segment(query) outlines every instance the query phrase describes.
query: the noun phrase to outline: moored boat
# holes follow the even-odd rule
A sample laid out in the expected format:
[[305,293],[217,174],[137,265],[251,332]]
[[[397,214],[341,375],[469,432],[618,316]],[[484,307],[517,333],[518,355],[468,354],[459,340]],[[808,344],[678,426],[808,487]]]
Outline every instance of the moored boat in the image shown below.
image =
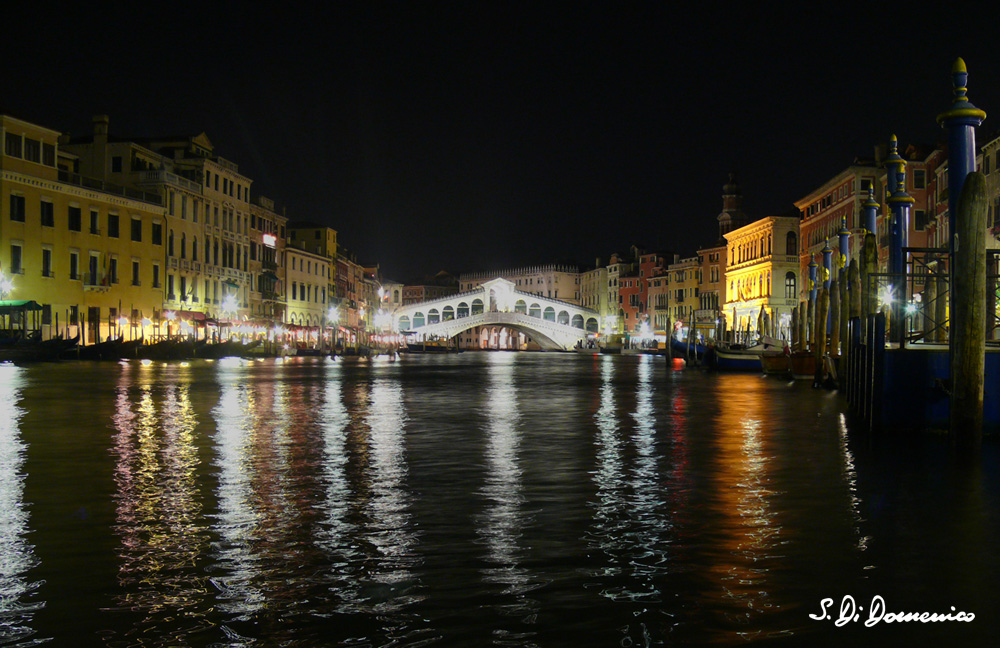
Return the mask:
[[800,380],[814,380],[816,372],[816,359],[813,351],[796,351],[791,354],[789,359],[791,368],[792,378]]
[[791,373],[790,356],[783,350],[779,351],[772,350],[763,352],[760,356],[761,366],[765,374],[770,375],[787,376]]

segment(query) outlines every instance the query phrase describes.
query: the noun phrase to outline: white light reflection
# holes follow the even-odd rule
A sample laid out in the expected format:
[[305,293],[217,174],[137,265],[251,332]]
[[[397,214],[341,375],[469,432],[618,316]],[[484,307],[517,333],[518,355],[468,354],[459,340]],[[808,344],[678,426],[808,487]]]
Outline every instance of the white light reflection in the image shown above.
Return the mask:
[[854,531],[858,538],[857,549],[864,552],[867,548],[870,537],[862,534],[860,525],[865,521],[860,513],[861,501],[857,493],[857,474],[854,463],[854,458],[848,444],[848,430],[845,413],[840,413],[839,437],[844,469],[844,479],[850,493],[850,506],[852,517],[854,521]]
[[27,445],[21,440],[19,423],[24,411],[20,408],[22,369],[12,365],[0,365],[0,430],[0,643],[19,645],[37,632],[30,626],[36,613],[45,606],[45,602],[34,598],[42,582],[30,582],[27,578],[28,572],[39,564],[32,545],[27,540],[29,515],[23,500],[25,474],[23,470]]
[[[357,577],[353,566],[362,562],[362,553],[355,541],[356,525],[349,519],[354,498],[349,484],[347,472],[349,461],[347,434],[351,416],[344,404],[340,376],[330,372],[326,376],[324,400],[319,419],[324,443],[321,473],[326,489],[324,508],[328,514],[322,524],[322,536],[320,541],[330,556],[333,570],[331,591],[343,602],[343,612],[355,611],[358,596]],[[335,370],[339,365],[331,365]]]
[[252,393],[245,384],[242,368],[236,365],[221,362],[216,365],[221,391],[219,401],[212,413],[216,423],[215,439],[215,465],[218,471],[218,514],[214,532],[220,537],[216,547],[216,558],[225,575],[213,578],[212,582],[219,591],[220,609],[243,618],[261,609],[265,603],[264,594],[254,582],[258,567],[254,552],[254,529],[260,519],[252,501],[253,473],[249,456],[252,451],[252,421],[250,417]]
[[412,591],[417,585],[417,577],[412,571],[419,563],[419,559],[414,553],[416,538],[412,528],[409,510],[411,496],[406,488],[407,468],[405,448],[405,432],[406,418],[402,387],[397,378],[379,378],[373,382],[370,394],[370,407],[366,421],[369,430],[372,474],[371,497],[369,508],[372,529],[367,539],[377,551],[376,564],[370,577],[376,586],[369,588],[366,598],[373,608],[381,612],[397,611],[423,598]]
[[496,353],[489,355],[489,380],[487,390],[486,460],[487,472],[481,493],[488,503],[476,531],[486,546],[489,566],[482,571],[485,582],[505,586],[504,593],[512,595],[512,604],[498,606],[502,614],[532,619],[538,604],[525,596],[533,587],[527,571],[522,565],[521,547],[518,542],[523,526],[521,470],[518,463],[520,436],[519,426],[520,420],[514,374],[517,354]]
[[[622,571],[621,561],[618,557],[620,550],[619,532],[627,516],[625,502],[625,485],[622,462],[622,445],[619,435],[619,424],[614,387],[615,361],[611,355],[601,355],[601,368],[600,406],[594,417],[598,432],[597,447],[597,468],[594,478],[597,489],[597,499],[591,543],[604,552],[609,561],[595,576],[617,577]],[[614,593],[606,591],[602,595],[613,597]]]

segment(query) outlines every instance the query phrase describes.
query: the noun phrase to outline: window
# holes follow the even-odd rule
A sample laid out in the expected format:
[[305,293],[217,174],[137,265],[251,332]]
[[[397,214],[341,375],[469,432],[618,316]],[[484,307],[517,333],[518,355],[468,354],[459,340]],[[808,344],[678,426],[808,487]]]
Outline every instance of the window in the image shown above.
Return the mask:
[[160,288],[160,268],[159,264],[154,263],[152,267],[152,287],[156,288]]
[[122,173],[122,156],[113,156],[111,162],[111,169],[112,173]]
[[41,145],[40,141],[25,137],[24,142],[24,158],[29,161],[33,162],[40,163],[41,159]]
[[79,253],[76,251],[70,251],[69,278],[72,280],[80,280],[79,271]]
[[52,250],[49,248],[42,248],[42,277],[52,277]]
[[131,240],[134,242],[142,242],[142,228],[141,223],[142,223],[140,218],[133,217],[131,221]]
[[[174,233],[172,229],[168,234],[168,238],[167,255],[172,257],[174,254]],[[156,226],[154,223],[154,243],[156,242],[155,237],[156,239],[155,230]]]
[[22,246],[18,243],[11,243],[11,255],[10,272],[13,274],[23,274],[22,259]]
[[914,226],[917,231],[922,231],[926,228],[927,224],[927,218],[925,210],[915,210],[914,215]]
[[22,138],[20,135],[7,132],[5,135],[5,154],[14,157],[22,158]]
[[119,238],[119,218],[118,214],[108,214],[108,236],[112,238]]
[[54,207],[53,203],[43,200],[40,204],[40,221],[42,226],[49,227],[54,227]]
[[43,143],[42,148],[42,163],[47,166],[54,167],[56,166],[55,146],[53,144]]
[[786,238],[786,255],[793,255],[797,254],[797,237],[795,232],[788,232]]
[[132,279],[131,284],[134,286],[140,286],[140,261],[136,259],[132,259]]
[[80,207],[76,206],[70,206],[68,209],[68,230],[79,232],[82,230],[82,211]]
[[167,294],[166,298],[170,300],[176,299],[174,292],[174,274],[167,274]]
[[154,245],[162,245],[162,224],[155,221],[152,225],[152,231],[151,240]]
[[790,271],[786,273],[785,280],[785,299],[794,299],[797,297],[796,282],[796,277],[794,273]]
[[187,299],[187,293],[186,276],[180,276],[180,301],[185,302]]
[[[926,171],[922,169],[915,169],[913,176],[913,185],[915,189],[924,189],[926,186]],[[988,170],[985,172],[988,173]]]
[[12,194],[10,198],[10,217],[11,221],[21,222],[25,222],[25,198],[24,196]]
[[168,212],[171,216],[175,215],[175,193],[171,190],[168,194]]
[[100,235],[99,226],[99,212],[93,208],[90,212],[90,234],[96,235]]

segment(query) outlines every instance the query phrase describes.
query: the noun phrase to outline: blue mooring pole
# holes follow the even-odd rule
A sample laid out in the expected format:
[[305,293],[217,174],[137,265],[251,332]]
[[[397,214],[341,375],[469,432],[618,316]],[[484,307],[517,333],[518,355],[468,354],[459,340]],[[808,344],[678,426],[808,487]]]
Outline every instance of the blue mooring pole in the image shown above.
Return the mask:
[[958,57],[952,67],[953,101],[950,109],[938,115],[937,122],[948,131],[949,161],[948,177],[949,205],[949,250],[953,258],[955,251],[957,205],[966,176],[975,170],[976,147],[975,142],[975,129],[986,118],[986,113],[968,101],[966,85],[968,74],[964,60]]
[[908,234],[911,205],[916,201],[905,191],[906,175],[906,161],[896,153],[897,141],[894,134],[889,141],[892,153],[886,163],[897,168],[892,177],[895,184],[889,188],[892,193],[886,199],[890,212],[891,236],[889,254],[889,271],[891,275],[891,305],[890,340],[902,344],[904,332],[903,319],[907,297],[905,272],[906,268],[905,249],[908,245]]

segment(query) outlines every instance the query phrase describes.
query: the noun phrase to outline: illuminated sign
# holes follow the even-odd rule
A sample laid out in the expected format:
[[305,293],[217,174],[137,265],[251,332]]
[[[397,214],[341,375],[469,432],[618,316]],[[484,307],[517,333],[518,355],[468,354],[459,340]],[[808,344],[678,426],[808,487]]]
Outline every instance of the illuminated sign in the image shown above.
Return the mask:
[[276,237],[271,234],[265,234],[262,236],[263,244],[271,248],[276,248]]

